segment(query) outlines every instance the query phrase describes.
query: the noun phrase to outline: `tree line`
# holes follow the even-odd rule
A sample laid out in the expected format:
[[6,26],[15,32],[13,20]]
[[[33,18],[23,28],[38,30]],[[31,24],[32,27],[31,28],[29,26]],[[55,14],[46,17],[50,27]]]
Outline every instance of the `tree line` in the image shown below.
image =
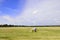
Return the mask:
[[0,26],[1,27],[60,27],[60,25],[45,25],[44,26],[42,25],[43,26],[40,25],[35,26],[37,25],[33,26],[21,25],[13,25],[9,24],[11,25],[5,24],[1,25]]

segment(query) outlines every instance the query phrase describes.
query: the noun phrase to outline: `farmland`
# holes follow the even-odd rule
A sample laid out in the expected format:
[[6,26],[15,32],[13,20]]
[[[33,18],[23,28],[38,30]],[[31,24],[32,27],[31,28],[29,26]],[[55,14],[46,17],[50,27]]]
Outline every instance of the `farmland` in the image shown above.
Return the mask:
[[0,27],[0,40],[60,40],[60,27],[37,27],[37,32],[33,32],[31,31],[33,27]]

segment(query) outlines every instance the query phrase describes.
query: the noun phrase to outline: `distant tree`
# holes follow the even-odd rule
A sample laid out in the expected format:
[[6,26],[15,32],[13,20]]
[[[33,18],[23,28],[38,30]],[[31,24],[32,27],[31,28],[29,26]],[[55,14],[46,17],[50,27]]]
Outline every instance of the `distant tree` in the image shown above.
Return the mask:
[[9,25],[5,24],[1,26],[6,27]]

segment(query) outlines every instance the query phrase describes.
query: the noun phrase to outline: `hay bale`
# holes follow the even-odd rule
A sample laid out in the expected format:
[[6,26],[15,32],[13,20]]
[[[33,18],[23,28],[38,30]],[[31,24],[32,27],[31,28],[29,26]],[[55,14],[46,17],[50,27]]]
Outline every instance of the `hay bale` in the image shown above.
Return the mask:
[[35,26],[33,29],[32,27],[32,32],[37,32],[37,28]]

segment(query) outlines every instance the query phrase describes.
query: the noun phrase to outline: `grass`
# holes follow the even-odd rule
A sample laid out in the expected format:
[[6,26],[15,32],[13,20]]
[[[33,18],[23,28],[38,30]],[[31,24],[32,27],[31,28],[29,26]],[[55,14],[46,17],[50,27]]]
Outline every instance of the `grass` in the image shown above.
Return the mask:
[[60,40],[60,27],[37,27],[37,32],[33,32],[30,30],[34,27],[8,27],[4,28],[0,28],[0,40]]

